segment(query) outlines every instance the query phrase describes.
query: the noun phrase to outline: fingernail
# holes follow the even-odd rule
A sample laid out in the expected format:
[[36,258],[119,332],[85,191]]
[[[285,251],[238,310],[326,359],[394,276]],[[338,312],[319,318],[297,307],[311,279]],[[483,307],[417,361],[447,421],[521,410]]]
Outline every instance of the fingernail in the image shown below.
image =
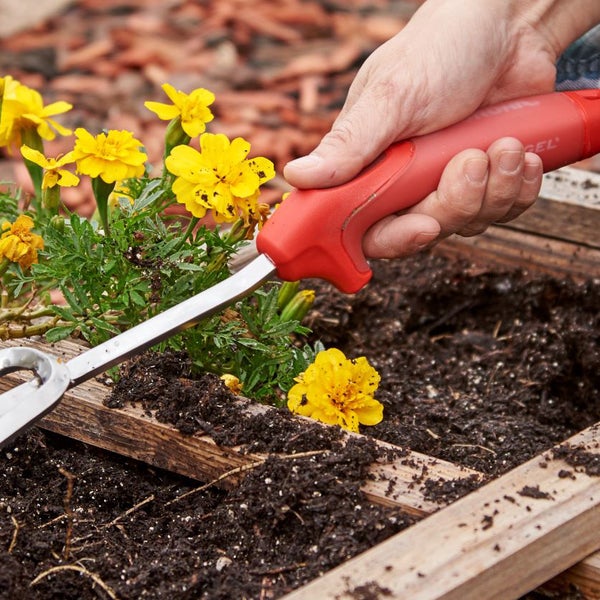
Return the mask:
[[531,183],[537,180],[540,175],[542,171],[542,165],[539,163],[530,163],[526,162],[524,166],[523,173],[523,180],[526,182]]
[[523,155],[520,151],[505,151],[501,153],[499,160],[499,167],[501,171],[507,174],[513,173],[517,170],[521,163]]
[[415,252],[421,251],[426,249],[432,246],[435,241],[439,236],[439,232],[422,232],[417,234],[413,240],[413,247]]
[[294,169],[309,170],[313,169],[318,166],[322,163],[322,159],[314,154],[311,154],[295,159],[289,162],[286,166],[296,168]]
[[464,166],[464,175],[470,183],[482,184],[486,179],[488,167],[488,160],[481,158],[472,158],[467,161]]

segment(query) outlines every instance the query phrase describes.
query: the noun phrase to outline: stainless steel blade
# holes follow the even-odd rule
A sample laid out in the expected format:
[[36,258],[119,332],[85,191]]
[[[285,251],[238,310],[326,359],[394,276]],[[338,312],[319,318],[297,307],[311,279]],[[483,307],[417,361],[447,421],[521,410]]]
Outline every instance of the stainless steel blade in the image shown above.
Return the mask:
[[60,400],[63,394],[69,387],[70,379],[66,366],[50,355],[33,348],[19,347],[21,348],[5,348],[0,351],[0,376],[17,370],[26,369],[35,373],[35,378],[7,391],[1,395],[0,410],[0,447],[9,443],[21,433],[27,429],[31,422],[39,419],[51,410]]
[[195,324],[255,290],[275,273],[275,267],[271,260],[263,254],[258,256],[227,279],[99,345],[94,347],[70,360],[66,365],[71,378],[70,388],[96,375],[184,329]]

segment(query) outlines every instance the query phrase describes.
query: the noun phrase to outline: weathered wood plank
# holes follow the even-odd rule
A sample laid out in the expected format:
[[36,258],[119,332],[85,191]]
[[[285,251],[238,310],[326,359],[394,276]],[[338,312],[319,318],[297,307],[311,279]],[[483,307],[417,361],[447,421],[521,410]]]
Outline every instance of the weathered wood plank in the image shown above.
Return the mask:
[[[600,546],[600,476],[590,476],[580,471],[572,478],[561,476],[561,470],[573,469],[549,451],[533,459],[454,503],[287,596],[285,600],[356,598],[355,591],[375,586],[385,592],[385,597],[396,598],[451,600],[507,600],[516,599],[582,559]],[[597,424],[569,439],[569,444],[600,457],[600,428]]]
[[[115,409],[104,407],[103,402],[110,392],[109,388],[94,379],[69,390],[57,407],[38,423],[42,428],[192,478],[205,482],[215,480],[232,471],[241,470],[264,459],[263,455],[241,453],[239,448],[219,446],[207,435],[185,435],[147,415],[142,408],[130,407]],[[424,515],[440,508],[440,504],[426,498],[417,482],[425,471],[430,478],[456,479],[477,475],[474,471],[415,452],[411,452],[390,462],[373,465],[370,479],[365,483],[364,490],[370,500],[381,504],[401,507],[411,514]],[[82,351],[82,347],[71,341],[61,342],[51,347],[40,341],[27,340],[26,344],[51,353],[65,362]],[[0,379],[0,393],[29,377],[28,372],[17,372]],[[225,487],[235,485],[243,474],[239,472],[219,482]],[[1,342],[0,347],[23,345],[22,339]],[[268,408],[254,403],[247,409],[255,413]],[[380,443],[381,447],[392,448],[389,444]]]
[[571,166],[545,173],[540,193],[540,198],[581,207],[593,211],[600,211],[600,173]]
[[598,224],[600,220],[600,174],[569,167],[545,174],[539,197],[535,204],[518,218],[509,224],[514,229],[580,244],[595,248],[600,248],[600,239],[598,235]]
[[596,552],[556,577],[541,588],[547,590],[556,594],[561,593],[567,594],[574,585],[587,600],[600,600],[600,552]]
[[577,280],[600,276],[600,249],[590,248],[576,244],[516,230],[507,226],[491,226],[487,231],[475,237],[469,238],[454,236],[441,243],[436,250],[446,255],[461,258],[467,257],[477,263],[487,266],[503,266],[511,268],[519,268],[558,277],[566,277]]

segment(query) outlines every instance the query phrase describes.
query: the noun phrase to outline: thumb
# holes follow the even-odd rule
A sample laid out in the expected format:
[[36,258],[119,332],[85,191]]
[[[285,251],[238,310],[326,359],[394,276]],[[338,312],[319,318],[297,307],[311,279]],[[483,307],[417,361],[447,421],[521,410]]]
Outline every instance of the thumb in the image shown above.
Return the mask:
[[302,188],[321,188],[335,186],[349,181],[363,168],[373,161],[379,154],[393,142],[393,127],[386,123],[384,118],[378,119],[378,116],[387,114],[378,106],[365,106],[363,102],[358,101],[350,109],[343,111],[333,125],[331,130],[323,138],[317,147],[309,154],[289,162],[284,168],[284,176],[293,187]]

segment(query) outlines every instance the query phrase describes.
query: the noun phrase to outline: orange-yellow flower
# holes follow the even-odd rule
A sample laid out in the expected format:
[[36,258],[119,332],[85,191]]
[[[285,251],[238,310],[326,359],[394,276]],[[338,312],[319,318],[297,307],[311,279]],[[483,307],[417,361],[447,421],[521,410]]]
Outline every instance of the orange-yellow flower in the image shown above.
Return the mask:
[[251,144],[239,137],[231,141],[223,134],[204,133],[200,138],[200,152],[193,148],[185,145],[176,146],[165,160],[166,168],[176,177],[172,188],[178,202],[182,203],[193,216],[203,218],[209,209],[217,222],[232,222],[241,217],[245,220],[258,222],[264,211],[258,201],[260,186],[275,175],[274,166],[270,160],[262,157],[247,159]]
[[43,99],[40,93],[22,84],[9,76],[3,77],[4,89],[2,104],[2,110],[0,118],[0,146],[6,146],[10,149],[21,147],[23,138],[28,131],[35,131],[40,138],[47,140],[53,140],[58,132],[61,135],[68,135],[72,132],[58,123],[51,117],[69,111],[73,106],[69,103],[60,101],[44,106]]
[[240,381],[238,377],[232,374],[227,373],[220,376],[220,378],[231,392],[237,395],[241,395],[243,387],[243,385]]
[[123,130],[112,130],[94,136],[81,127],[75,130],[76,141],[72,156],[77,165],[77,171],[93,178],[100,178],[106,183],[114,183],[125,179],[142,176],[145,171],[146,154],[141,151],[142,143],[134,137],[131,132]]
[[21,148],[21,154],[28,160],[40,166],[44,169],[44,174],[42,182],[42,189],[48,189],[56,186],[65,187],[70,187],[78,185],[79,181],[78,177],[63,167],[74,162],[73,151],[57,158],[47,158],[41,152],[24,145]]
[[314,362],[296,380],[296,384],[288,391],[288,407],[292,412],[315,419],[328,424],[337,425],[354,432],[359,432],[359,424],[374,425],[383,419],[383,405],[373,397],[381,378],[376,370],[370,365],[365,357],[348,360],[340,350],[333,348],[318,353]]
[[183,131],[190,137],[195,137],[206,131],[206,123],[212,121],[214,116],[208,107],[214,102],[215,98],[213,93],[203,88],[194,89],[189,95],[176,89],[166,82],[162,88],[173,103],[172,105],[151,101],[144,102],[145,106],[163,120],[171,120],[179,117]]
[[30,231],[34,225],[33,219],[26,215],[20,215],[13,224],[5,221],[2,226],[2,231],[4,231],[0,237],[0,256],[18,264],[24,269],[28,268],[38,260],[38,255],[37,250],[42,249],[44,245],[42,237]]

